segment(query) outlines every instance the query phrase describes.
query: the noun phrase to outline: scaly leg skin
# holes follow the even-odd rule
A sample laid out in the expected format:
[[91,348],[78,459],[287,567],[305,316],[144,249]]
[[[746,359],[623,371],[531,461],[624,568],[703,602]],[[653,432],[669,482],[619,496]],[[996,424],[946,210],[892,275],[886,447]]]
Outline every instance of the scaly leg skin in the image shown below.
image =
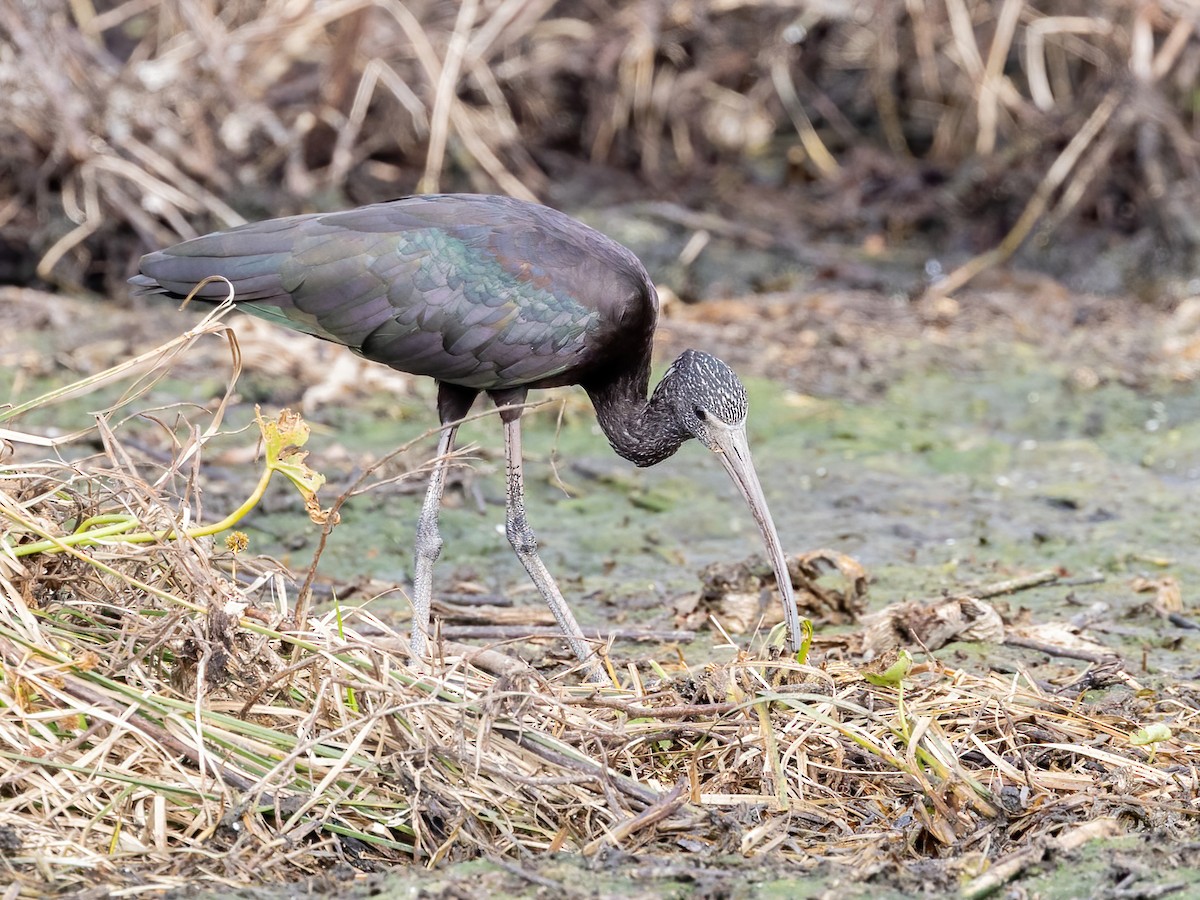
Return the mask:
[[422,659],[427,651],[430,623],[433,567],[440,554],[443,543],[439,529],[438,521],[449,457],[452,452],[458,425],[452,424],[445,427],[439,439],[437,454],[418,522],[415,543],[415,559],[413,580],[411,648],[415,657]]
[[598,662],[578,623],[551,575],[538,555],[536,538],[527,521],[524,501],[520,421],[519,414],[504,423],[507,476],[506,534],[514,550],[553,613],[571,649],[582,663],[588,679],[597,682],[608,682],[608,677]]

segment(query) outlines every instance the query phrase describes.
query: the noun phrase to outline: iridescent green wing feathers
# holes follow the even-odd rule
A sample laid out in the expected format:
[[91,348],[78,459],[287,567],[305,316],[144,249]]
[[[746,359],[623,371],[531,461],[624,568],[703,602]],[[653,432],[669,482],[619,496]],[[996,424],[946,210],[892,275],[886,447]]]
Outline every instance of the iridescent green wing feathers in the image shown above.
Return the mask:
[[[624,248],[552,210],[502,198],[465,196],[457,198],[419,197],[339,213],[278,219],[200,238],[144,257],[137,284],[144,289],[182,296],[206,275],[222,274],[234,283],[237,299],[248,312],[350,347],[365,356],[403,370],[483,390],[554,380],[565,373],[584,369],[631,314],[650,337],[654,316],[654,296],[640,264]],[[224,285],[212,285],[203,292],[208,299],[224,296]]]

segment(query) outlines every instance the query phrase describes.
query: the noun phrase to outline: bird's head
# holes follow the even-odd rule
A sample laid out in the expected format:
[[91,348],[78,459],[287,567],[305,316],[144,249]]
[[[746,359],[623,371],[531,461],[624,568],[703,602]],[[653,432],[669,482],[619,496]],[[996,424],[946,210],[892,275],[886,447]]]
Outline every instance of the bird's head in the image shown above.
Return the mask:
[[744,386],[732,369],[718,358],[700,351],[686,350],[672,363],[655,390],[654,403],[668,406],[673,412],[677,424],[689,437],[694,437],[714,452],[721,452],[724,437],[732,428],[744,432],[747,410],[747,398]]
[[716,454],[749,506],[760,531],[780,589],[788,631],[789,648],[794,652],[799,649],[802,627],[783,551],[752,461],[746,433],[747,399],[745,388],[735,373],[722,361],[706,353],[688,349],[679,356],[664,375],[655,391],[652,404],[669,407],[681,435],[694,437]]

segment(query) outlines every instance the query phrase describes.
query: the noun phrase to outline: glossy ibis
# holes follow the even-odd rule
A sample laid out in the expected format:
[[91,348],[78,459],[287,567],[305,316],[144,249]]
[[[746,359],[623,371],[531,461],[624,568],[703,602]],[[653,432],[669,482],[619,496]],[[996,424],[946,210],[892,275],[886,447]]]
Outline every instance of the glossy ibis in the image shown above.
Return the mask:
[[[747,405],[745,389],[730,367],[709,354],[688,349],[675,360],[650,396],[651,349],[658,310],[657,292],[640,261],[625,247],[558,211],[510,198],[481,195],[427,195],[376,204],[342,212],[278,218],[207,235],[143,257],[133,282],[141,291],[183,298],[206,276],[222,275],[234,285],[236,305],[246,312],[346,346],[367,359],[437,380],[441,432],[434,466],[416,529],[411,649],[419,656],[425,652],[429,625],[433,565],[442,548],[438,518],[447,465],[459,421],[483,391],[501,408],[507,463],[507,536],[580,660],[590,660],[589,645],[538,552],[524,505],[520,416],[529,389],[580,384],[591,398],[600,426],[616,453],[642,467],[671,457],[685,440],[696,438],[716,453],[747,501],[763,537],[783,600],[790,649],[798,650],[801,626],[782,550],[750,456],[745,429]],[[200,290],[199,299],[224,300],[227,286],[217,282]]]

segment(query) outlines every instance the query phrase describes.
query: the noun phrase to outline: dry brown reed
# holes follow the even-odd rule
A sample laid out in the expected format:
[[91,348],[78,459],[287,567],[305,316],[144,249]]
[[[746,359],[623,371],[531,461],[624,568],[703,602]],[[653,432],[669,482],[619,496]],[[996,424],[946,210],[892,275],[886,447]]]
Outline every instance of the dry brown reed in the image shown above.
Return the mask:
[[0,8],[0,248],[11,250],[16,277],[30,277],[21,259],[35,260],[39,277],[59,284],[113,286],[123,279],[136,252],[251,217],[452,187],[542,197],[565,158],[636,170],[649,180],[709,179],[720,161],[780,159],[795,179],[818,179],[856,197],[866,183],[859,151],[876,147],[898,172],[915,159],[953,176],[941,190],[962,215],[1015,223],[995,250],[947,278],[945,291],[1075,214],[1121,229],[1149,223],[1172,245],[1200,243],[1192,198],[1198,172],[1192,97],[1200,59],[1195,5],[1047,0],[886,0],[871,4],[780,3],[764,0],[657,3],[473,0],[467,3],[355,0],[205,3],[58,1]]

